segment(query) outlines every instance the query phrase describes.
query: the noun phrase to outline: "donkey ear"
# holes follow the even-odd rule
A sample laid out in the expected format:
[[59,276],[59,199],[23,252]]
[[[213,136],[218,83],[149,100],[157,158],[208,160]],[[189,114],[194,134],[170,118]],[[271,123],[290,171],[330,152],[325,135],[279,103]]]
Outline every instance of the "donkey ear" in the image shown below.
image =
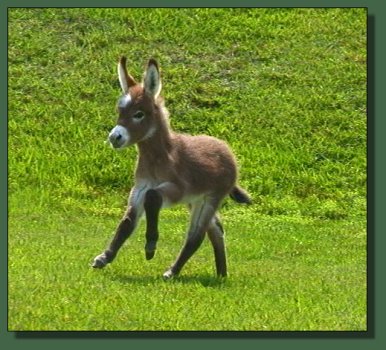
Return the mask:
[[145,92],[149,94],[156,99],[159,95],[161,91],[162,86],[159,69],[157,61],[154,59],[150,59],[148,63],[147,70],[146,68],[144,79],[144,86]]
[[133,77],[127,72],[126,63],[127,60],[125,56],[122,56],[119,61],[118,64],[118,76],[121,88],[125,94],[128,93],[129,88],[137,84]]

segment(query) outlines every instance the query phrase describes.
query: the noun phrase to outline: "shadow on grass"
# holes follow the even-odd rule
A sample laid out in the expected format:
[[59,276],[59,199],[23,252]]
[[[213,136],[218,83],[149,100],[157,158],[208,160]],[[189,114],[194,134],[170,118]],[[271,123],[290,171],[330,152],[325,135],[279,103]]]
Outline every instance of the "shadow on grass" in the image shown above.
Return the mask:
[[160,283],[168,283],[176,285],[202,285],[203,287],[214,288],[224,288],[227,284],[227,279],[225,278],[216,277],[211,275],[203,275],[181,276],[177,276],[170,280],[164,280],[162,276],[148,275],[127,275],[119,274],[117,275],[112,275],[111,278],[113,280],[125,284],[150,285],[156,285]]

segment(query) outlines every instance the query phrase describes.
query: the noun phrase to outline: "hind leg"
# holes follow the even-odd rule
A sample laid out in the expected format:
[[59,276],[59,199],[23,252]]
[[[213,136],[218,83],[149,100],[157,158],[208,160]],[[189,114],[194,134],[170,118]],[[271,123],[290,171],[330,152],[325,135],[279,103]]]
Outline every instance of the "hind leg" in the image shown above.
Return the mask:
[[219,200],[215,199],[206,198],[202,202],[194,203],[191,208],[191,221],[187,236],[185,243],[173,265],[164,273],[163,277],[167,279],[171,278],[179,273],[185,264],[200,246],[205,236],[205,234],[216,211],[218,206]]
[[224,232],[223,228],[219,219],[216,214],[211,221],[207,231],[208,236],[212,244],[214,252],[215,257],[216,271],[218,276],[225,277],[227,276],[227,271],[226,254],[225,247]]

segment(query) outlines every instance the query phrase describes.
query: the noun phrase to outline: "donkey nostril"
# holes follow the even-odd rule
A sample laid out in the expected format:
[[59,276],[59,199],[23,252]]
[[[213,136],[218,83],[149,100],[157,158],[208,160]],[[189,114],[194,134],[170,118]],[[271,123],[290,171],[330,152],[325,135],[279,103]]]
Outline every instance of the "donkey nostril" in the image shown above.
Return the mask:
[[120,148],[126,146],[128,142],[128,134],[127,130],[123,126],[117,125],[111,131],[108,137],[109,141],[109,142],[113,148]]

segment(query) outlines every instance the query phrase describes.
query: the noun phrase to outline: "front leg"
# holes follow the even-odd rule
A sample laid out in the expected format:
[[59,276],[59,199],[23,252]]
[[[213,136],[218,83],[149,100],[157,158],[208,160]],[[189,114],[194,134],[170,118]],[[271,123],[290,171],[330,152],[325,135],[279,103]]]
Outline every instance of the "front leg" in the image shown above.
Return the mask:
[[182,196],[182,192],[175,183],[165,182],[153,189],[149,189],[146,193],[144,203],[144,207],[146,215],[146,235],[145,254],[147,261],[153,258],[155,254],[157,242],[159,237],[158,224],[158,219],[160,210],[163,204],[168,205],[179,201]]
[[144,197],[147,189],[145,185],[141,187],[134,187],[131,192],[129,199],[129,205],[127,210],[124,216],[117,227],[116,232],[108,248],[101,254],[94,258],[92,265],[92,267],[97,268],[102,268],[113,261],[117,254],[119,250],[128,237],[133,233],[141,216],[143,212],[143,207]]
[[155,256],[156,247],[159,235],[158,228],[158,222],[159,212],[162,206],[162,196],[157,190],[151,189],[146,192],[145,198],[144,207],[146,215],[146,234],[145,255],[147,260],[151,259]]
[[93,262],[92,267],[97,268],[102,268],[113,261],[118,252],[120,248],[126,240],[133,232],[136,226],[137,221],[137,217],[136,210],[130,206],[122,219],[117,227],[115,235],[108,248],[101,254],[96,257]]

